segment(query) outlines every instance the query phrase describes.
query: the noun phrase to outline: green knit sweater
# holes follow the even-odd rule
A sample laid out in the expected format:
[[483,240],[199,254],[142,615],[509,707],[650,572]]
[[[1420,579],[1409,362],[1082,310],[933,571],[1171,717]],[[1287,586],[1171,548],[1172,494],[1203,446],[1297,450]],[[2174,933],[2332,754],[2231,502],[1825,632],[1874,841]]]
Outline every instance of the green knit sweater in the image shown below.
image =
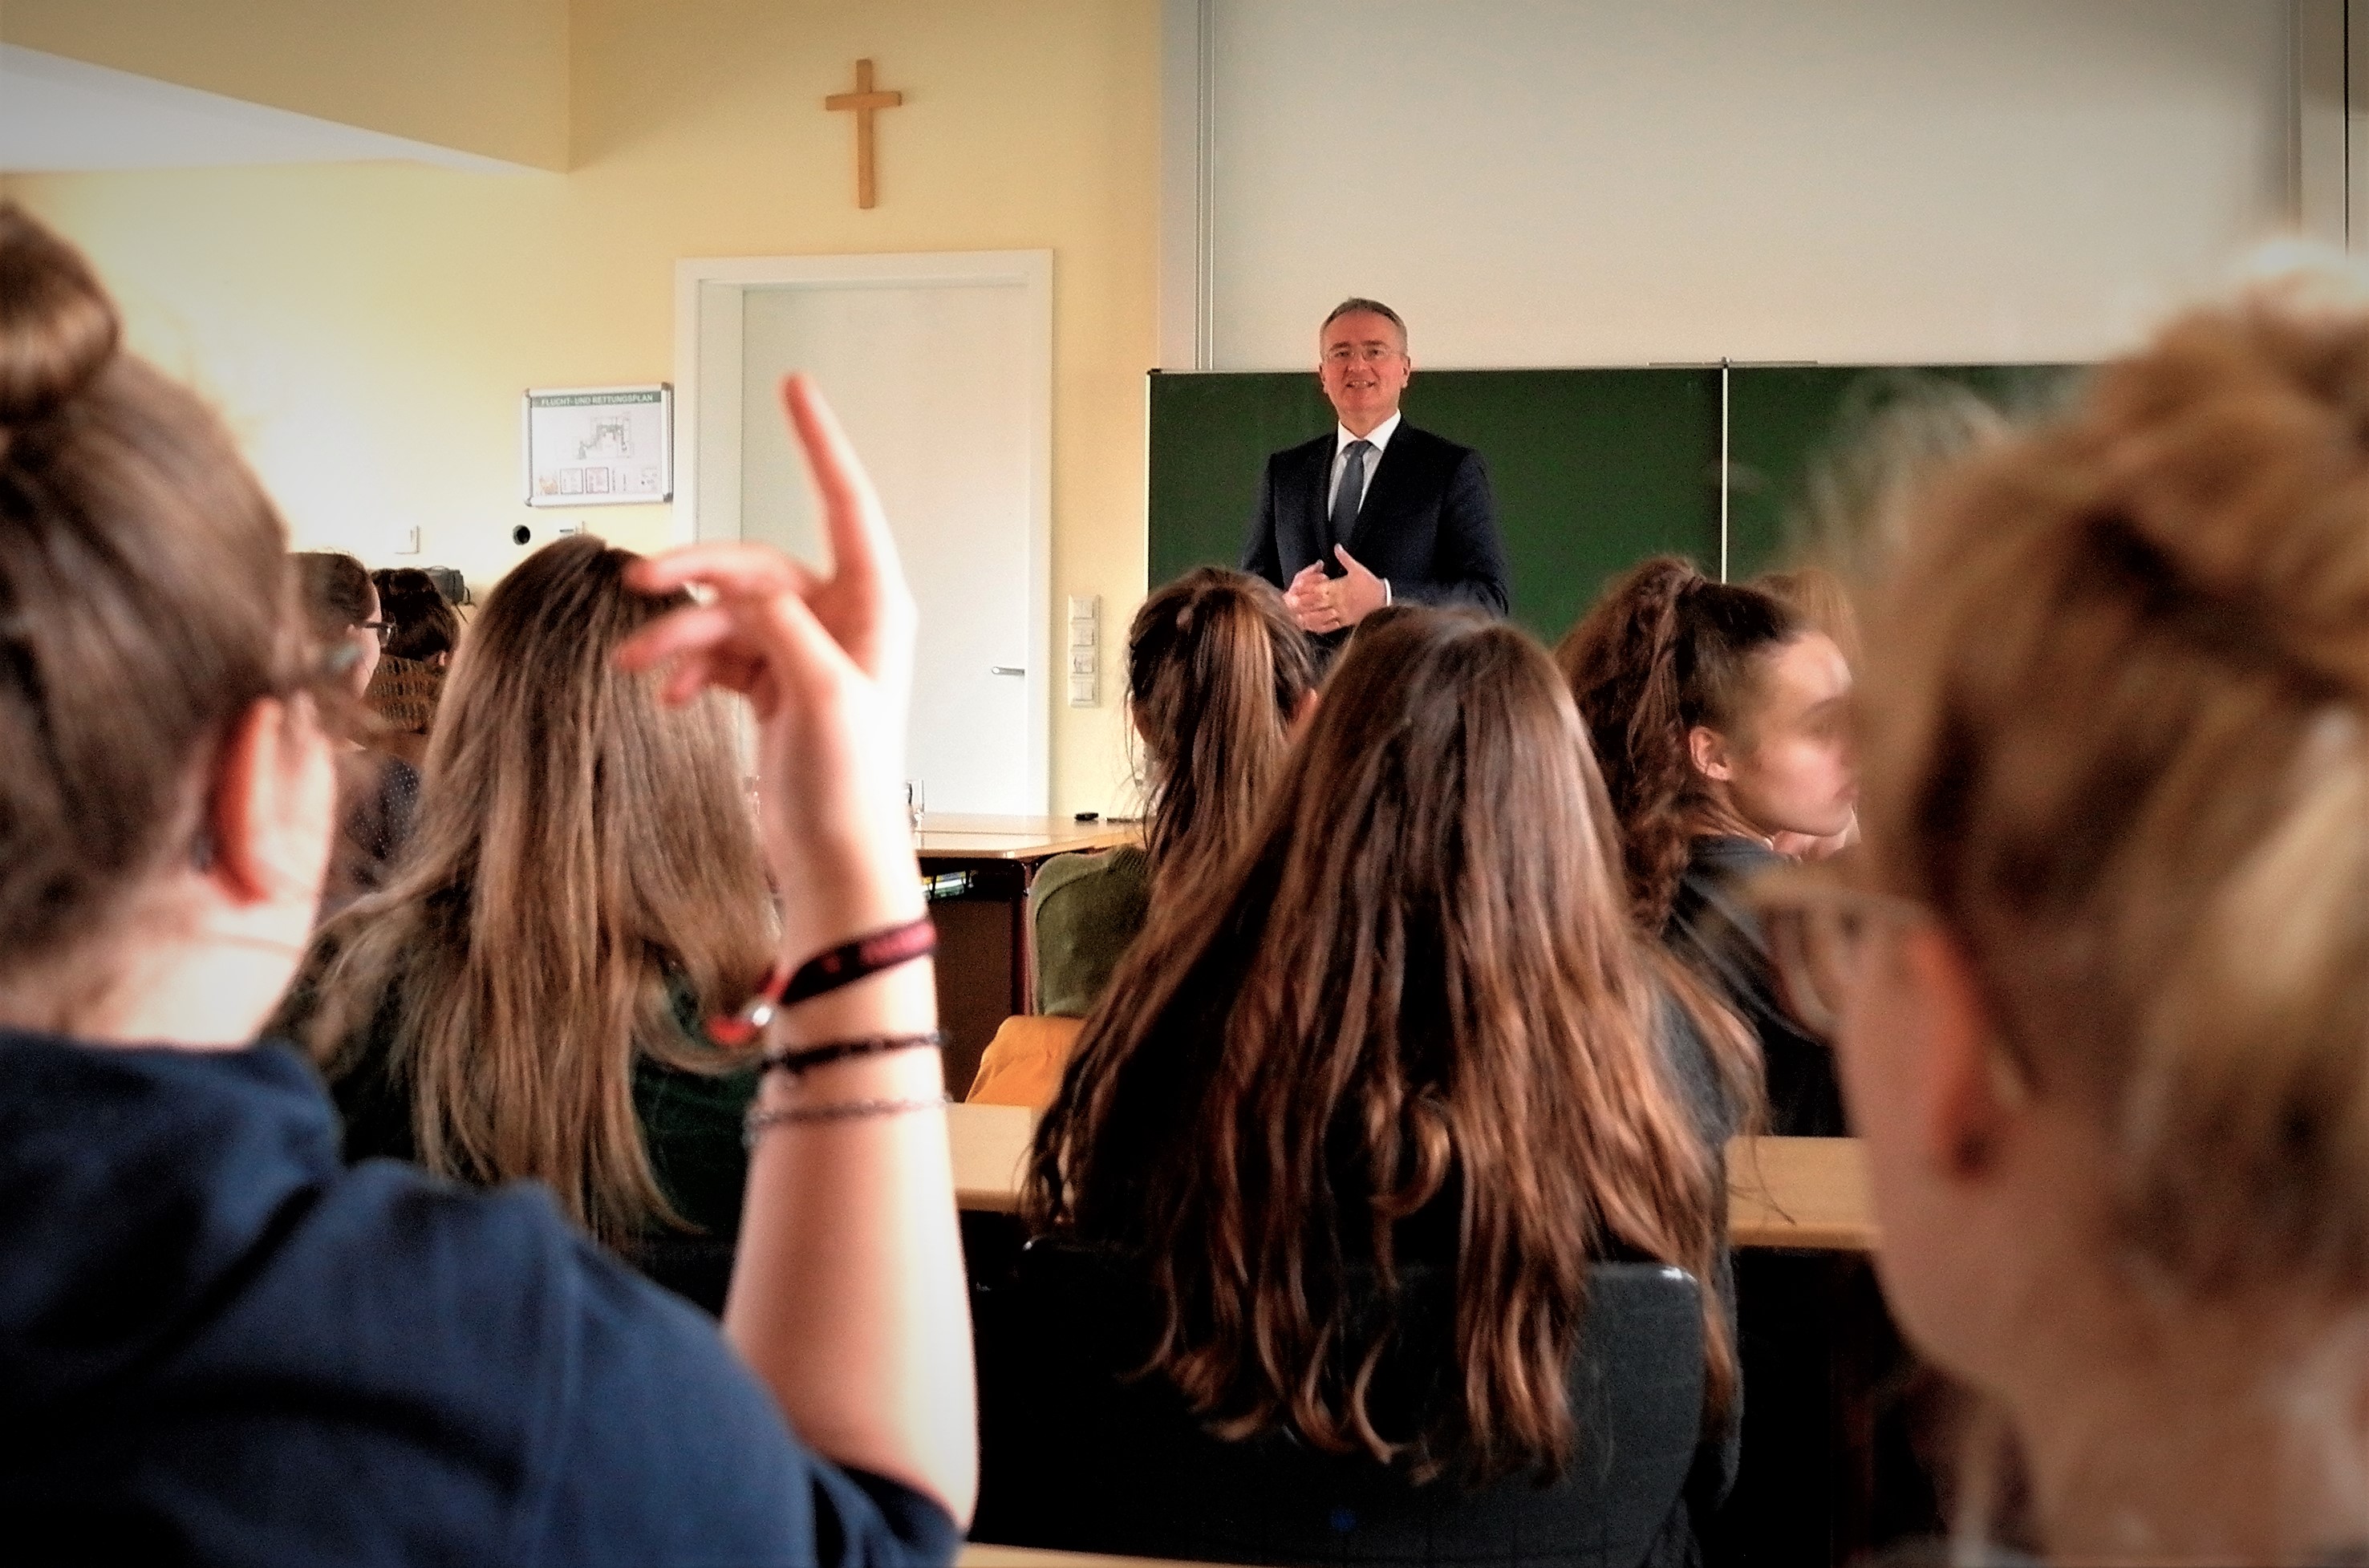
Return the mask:
[[1030,900],[1036,954],[1037,1013],[1083,1017],[1105,990],[1117,965],[1147,921],[1150,883],[1149,858],[1139,847],[1125,846],[1100,853],[1062,854],[1045,862],[1033,883]]

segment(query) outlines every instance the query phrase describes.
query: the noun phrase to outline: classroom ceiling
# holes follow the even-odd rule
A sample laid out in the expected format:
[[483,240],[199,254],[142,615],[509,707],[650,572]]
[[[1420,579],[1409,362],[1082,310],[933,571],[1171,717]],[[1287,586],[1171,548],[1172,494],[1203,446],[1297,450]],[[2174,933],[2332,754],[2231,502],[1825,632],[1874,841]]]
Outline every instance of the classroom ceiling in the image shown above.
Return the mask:
[[494,159],[202,91],[23,48],[0,44],[0,172],[29,173],[397,160],[485,171],[509,171],[519,167]]

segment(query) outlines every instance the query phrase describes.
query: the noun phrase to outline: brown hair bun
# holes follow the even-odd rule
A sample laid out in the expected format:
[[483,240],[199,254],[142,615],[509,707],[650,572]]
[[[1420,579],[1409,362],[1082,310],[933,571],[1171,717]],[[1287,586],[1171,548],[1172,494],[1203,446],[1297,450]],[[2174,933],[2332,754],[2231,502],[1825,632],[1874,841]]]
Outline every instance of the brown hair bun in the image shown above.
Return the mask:
[[2089,524],[2101,534],[2091,545],[2138,577],[2160,578],[2158,591],[2189,598],[2188,617],[2222,622],[2227,637],[2195,627],[2208,644],[2238,640],[2276,652],[2299,675],[2330,682],[2358,700],[2369,696],[2369,555],[2360,545],[2369,528],[2369,343],[2357,313],[2317,309],[2284,291],[2270,290],[2223,314],[2199,313],[2168,329],[2148,354],[2100,373],[2091,415],[2110,499]]
[[115,355],[120,339],[120,321],[111,302],[82,257],[32,220],[14,201],[0,201],[0,428],[19,425],[45,416],[83,389]]
[[2284,290],[2190,314],[2100,373],[2066,415],[1977,457],[1926,496],[1897,567],[1872,601],[1861,702],[1863,876],[1930,907],[1972,959],[2004,1054],[2034,1093],[2086,1111],[2105,1151],[2113,1255],[2162,1288],[2199,1298],[2270,1287],[2294,1298],[2352,1299],[2369,1288],[2369,312],[2329,310]]
[[117,348],[117,316],[85,259],[15,206],[0,202],[0,990],[13,1022],[71,1029],[79,1005],[111,982],[117,923],[156,872],[199,856],[214,740],[255,701],[294,690],[307,679],[280,521],[218,420],[194,395]]

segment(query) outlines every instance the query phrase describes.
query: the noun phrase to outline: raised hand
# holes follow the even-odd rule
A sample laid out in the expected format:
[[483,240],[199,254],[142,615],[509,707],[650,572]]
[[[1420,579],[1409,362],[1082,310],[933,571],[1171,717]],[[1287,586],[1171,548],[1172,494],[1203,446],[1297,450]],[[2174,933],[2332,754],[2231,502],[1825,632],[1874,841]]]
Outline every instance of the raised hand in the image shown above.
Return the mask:
[[719,542],[686,546],[636,565],[632,586],[653,594],[694,586],[708,597],[656,621],[619,650],[620,667],[641,671],[672,660],[661,693],[668,702],[685,703],[711,686],[747,696],[758,724],[760,823],[782,904],[784,956],[793,965],[829,946],[920,913],[922,899],[899,792],[916,614],[876,491],[822,398],[803,377],[791,377],[783,387],[785,407],[822,504],[829,559],[819,574],[763,545]]

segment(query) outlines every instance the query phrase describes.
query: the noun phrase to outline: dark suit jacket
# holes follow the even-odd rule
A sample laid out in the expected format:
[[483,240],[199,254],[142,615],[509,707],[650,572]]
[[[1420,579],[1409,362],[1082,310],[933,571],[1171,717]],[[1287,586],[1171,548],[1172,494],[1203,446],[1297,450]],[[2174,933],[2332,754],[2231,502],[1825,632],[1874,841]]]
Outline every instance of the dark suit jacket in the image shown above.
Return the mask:
[[[1501,616],[1510,608],[1507,574],[1484,464],[1478,452],[1402,422],[1385,447],[1371,478],[1354,531],[1343,544],[1368,569],[1390,581],[1393,602],[1473,606]],[[1330,429],[1322,438],[1271,455],[1264,475],[1259,509],[1242,554],[1242,568],[1283,588],[1308,564],[1322,558],[1329,577],[1345,575],[1329,548],[1329,485],[1337,440]]]

